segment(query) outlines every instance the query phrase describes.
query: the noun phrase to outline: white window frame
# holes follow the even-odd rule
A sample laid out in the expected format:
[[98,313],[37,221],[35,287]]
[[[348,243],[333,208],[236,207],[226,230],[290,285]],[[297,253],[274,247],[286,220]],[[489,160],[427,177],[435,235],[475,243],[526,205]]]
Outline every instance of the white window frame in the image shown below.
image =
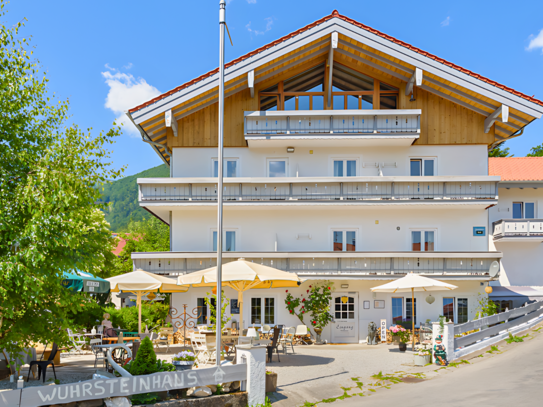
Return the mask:
[[346,227],[334,227],[329,229],[330,242],[329,247],[331,247],[331,251],[334,251],[334,240],[333,233],[336,232],[343,232],[343,238],[344,242],[343,245],[344,250],[341,252],[346,252],[346,232],[355,232],[355,252],[360,251],[359,248],[359,230],[358,228]]
[[336,177],[334,174],[334,162],[337,161],[342,161],[343,163],[344,176],[336,176],[339,178],[349,178],[349,176],[347,176],[347,167],[346,162],[349,161],[355,161],[355,170],[356,174],[353,177],[360,176],[360,159],[355,157],[331,157],[330,162],[330,173],[332,177]]
[[[223,163],[229,161],[235,161],[236,163],[236,173],[235,178],[240,177],[240,162],[239,158],[235,157],[224,157],[223,159]],[[214,163],[218,161],[218,157],[213,157],[211,161],[211,177],[215,178],[214,169]],[[223,166],[223,175],[227,176],[224,174],[225,166]]]
[[270,177],[270,173],[269,166],[271,161],[284,161],[285,163],[285,177],[289,177],[289,158],[283,157],[268,157],[266,160],[266,176],[272,178]]
[[[454,298],[455,302],[455,311],[456,309],[455,315],[455,319],[454,324],[459,323],[459,305],[460,305],[458,300],[464,300],[464,298],[467,302],[467,321],[465,322],[461,322],[464,323],[469,322],[469,309],[470,299],[467,295],[463,297],[456,297]],[[451,297],[447,297],[445,298],[449,298]]]
[[[409,234],[408,238],[409,244],[409,251],[414,252],[413,249],[412,232],[421,232],[421,241],[424,237],[424,232],[430,232],[430,231],[434,232],[434,248],[433,252],[438,251],[438,229],[436,228],[420,228],[414,227],[409,229]],[[422,241],[421,242],[421,251],[419,252],[427,252],[424,250],[424,245]]]
[[[454,317],[452,322],[455,324],[457,323],[457,318],[458,316],[457,311],[458,313],[457,304],[457,298],[455,297],[448,296],[444,295],[441,300],[441,311],[443,311],[443,301],[446,299],[453,299],[453,309]],[[445,318],[447,323],[448,319]],[[468,297],[463,297],[466,298]]]
[[[513,209],[513,205],[516,203],[521,203],[522,205],[522,217],[518,219],[537,219],[537,205],[535,201],[523,201],[517,200],[519,201],[513,201],[512,203],[511,210],[511,214],[515,213],[514,212]],[[526,218],[526,204],[533,204],[534,206],[534,218]]]
[[[235,240],[234,238],[235,244],[235,251],[239,251],[238,247],[239,239],[239,228],[223,228],[223,231],[226,237],[226,232],[234,232],[235,234]],[[213,234],[217,232],[217,228],[212,228],[210,231],[210,244],[209,242],[210,251],[216,251],[213,246]],[[224,240],[222,245],[226,244],[226,240]],[[224,248],[223,246],[223,250],[224,252]]]
[[434,163],[434,173],[433,177],[438,175],[437,168],[437,157],[431,156],[412,156],[414,157],[409,157],[408,164],[408,168],[409,176],[414,176],[412,175],[411,174],[411,161],[414,160],[420,160],[422,161],[421,176],[423,176],[424,170],[424,161],[428,160],[432,160]]
[[[263,294],[265,295],[256,295],[249,297],[248,306],[249,308],[247,313],[248,317],[248,323],[243,325],[244,326],[251,327],[249,326],[261,327],[264,325],[276,325],[278,317],[278,296],[274,294],[275,295],[267,294],[269,295]],[[261,314],[260,318],[261,322],[260,324],[251,324],[252,316],[252,298],[261,298]],[[269,324],[264,323],[265,311],[265,298],[270,298],[274,299],[274,322]]]

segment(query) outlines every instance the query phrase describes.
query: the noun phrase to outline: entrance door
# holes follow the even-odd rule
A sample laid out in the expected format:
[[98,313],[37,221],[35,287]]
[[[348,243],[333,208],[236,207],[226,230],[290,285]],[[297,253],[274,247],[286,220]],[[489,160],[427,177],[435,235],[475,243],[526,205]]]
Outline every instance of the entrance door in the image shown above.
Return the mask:
[[334,321],[331,325],[331,329],[332,333],[331,338],[332,343],[359,343],[358,320],[358,293],[334,293],[332,297],[332,310]]

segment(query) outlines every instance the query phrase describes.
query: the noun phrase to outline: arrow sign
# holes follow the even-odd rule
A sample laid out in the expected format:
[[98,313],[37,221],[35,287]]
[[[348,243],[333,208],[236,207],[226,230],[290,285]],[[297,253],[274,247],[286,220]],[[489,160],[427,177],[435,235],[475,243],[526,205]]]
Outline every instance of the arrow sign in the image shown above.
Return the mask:
[[213,374],[214,378],[215,379],[217,383],[222,383],[225,375],[225,373],[219,366]]

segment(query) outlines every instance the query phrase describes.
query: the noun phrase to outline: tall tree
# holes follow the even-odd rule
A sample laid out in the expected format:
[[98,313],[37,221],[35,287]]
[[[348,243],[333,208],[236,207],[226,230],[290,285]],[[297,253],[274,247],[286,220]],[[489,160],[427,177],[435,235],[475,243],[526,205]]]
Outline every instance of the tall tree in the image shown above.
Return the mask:
[[496,147],[488,152],[488,157],[514,157],[514,155],[509,152],[510,148],[501,148],[505,145],[502,143]]
[[536,146],[531,148],[531,152],[527,154],[527,157],[543,157],[543,144]]
[[[0,265],[0,349],[17,352],[35,342],[65,344],[67,337],[65,328],[77,326],[76,315],[92,302],[91,298],[67,290],[61,284],[64,273],[77,269],[94,273],[104,267],[105,253],[111,249],[110,231],[98,204],[100,197],[100,185],[119,176],[121,171],[111,170],[107,147],[121,131],[117,126],[107,132],[92,137],[90,130],[84,132],[74,125],[63,127],[68,115],[68,102],[54,100],[47,90],[48,81],[31,52],[28,39],[22,38],[22,23],[11,27],[0,25]],[[4,16],[5,0],[0,0],[0,22]]]

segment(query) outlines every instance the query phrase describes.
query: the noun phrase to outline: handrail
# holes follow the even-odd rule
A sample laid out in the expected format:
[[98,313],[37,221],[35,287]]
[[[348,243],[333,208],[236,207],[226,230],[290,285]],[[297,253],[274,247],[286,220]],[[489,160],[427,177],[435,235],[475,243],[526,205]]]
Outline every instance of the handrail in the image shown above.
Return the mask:
[[132,352],[130,348],[125,344],[121,344],[116,344],[108,349],[107,356],[108,361],[111,366],[123,377],[132,377],[132,375],[122,367],[115,362],[112,357],[112,351],[117,348],[122,348],[126,350],[129,358],[133,357],[132,356]]

